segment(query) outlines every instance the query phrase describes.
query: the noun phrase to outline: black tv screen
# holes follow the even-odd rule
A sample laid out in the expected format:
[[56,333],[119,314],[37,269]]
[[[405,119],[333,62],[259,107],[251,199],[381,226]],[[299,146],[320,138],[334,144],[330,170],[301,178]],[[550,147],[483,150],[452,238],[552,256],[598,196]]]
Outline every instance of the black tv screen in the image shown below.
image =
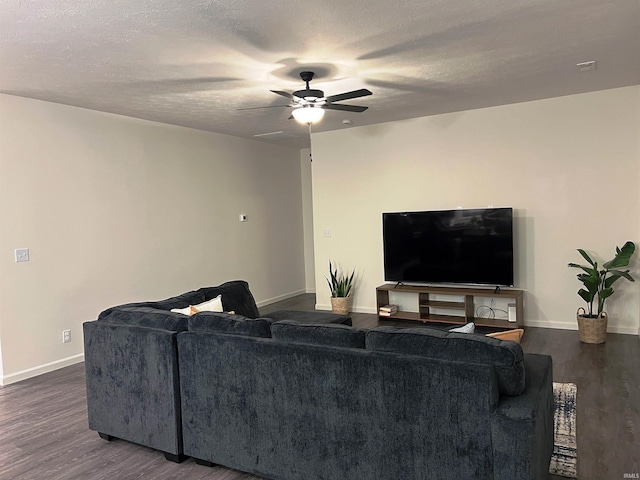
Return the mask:
[[454,210],[390,213],[383,213],[384,280],[398,282],[472,284],[504,286],[513,286],[513,208],[486,208],[482,209],[458,209]]

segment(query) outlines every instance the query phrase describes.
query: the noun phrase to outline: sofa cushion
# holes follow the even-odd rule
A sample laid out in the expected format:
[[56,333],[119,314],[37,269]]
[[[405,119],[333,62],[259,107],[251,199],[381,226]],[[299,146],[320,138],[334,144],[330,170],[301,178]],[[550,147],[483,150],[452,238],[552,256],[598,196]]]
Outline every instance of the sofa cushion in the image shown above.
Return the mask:
[[174,308],[170,310],[171,312],[180,313],[184,315],[192,315],[199,312],[206,311],[223,312],[222,295],[219,295],[212,299],[196,305],[190,305],[184,308]]
[[474,322],[469,322],[462,326],[449,329],[448,331],[450,332],[459,333],[474,333],[475,331],[475,326]]
[[348,325],[336,324],[316,324],[300,323],[290,320],[283,320],[271,324],[271,334],[274,339],[285,342],[326,345],[341,347],[356,348],[365,348],[365,338],[366,330],[354,328]]
[[204,296],[202,292],[196,291],[190,291],[174,297],[171,297],[167,299],[154,302],[148,302],[149,306],[163,310],[170,310],[173,308],[180,308],[189,306],[199,304],[207,300]]
[[496,338],[505,341],[512,341],[520,343],[522,338],[524,334],[524,329],[511,329],[513,330],[502,331],[486,334],[489,337]]
[[522,347],[514,342],[507,342],[481,335],[457,333],[451,333],[429,328],[413,328],[379,327],[369,331],[366,335],[366,346],[368,350],[414,355],[444,360],[491,366],[497,374],[500,393],[507,395],[519,395],[524,391],[525,383],[525,372]]
[[246,281],[240,280],[234,280],[222,284],[218,286],[208,287],[204,287],[196,291],[203,296],[203,301],[212,299],[222,294],[223,311],[233,311],[237,314],[249,318],[258,318],[260,314],[253,296]]
[[248,318],[241,315],[218,312],[199,312],[192,316],[188,317],[188,330],[193,332],[218,333],[268,338],[271,337],[270,325],[272,323],[270,319],[260,318]]
[[101,316],[99,321],[111,324],[147,327],[179,332],[187,329],[187,317],[181,314],[149,307],[125,307],[113,308],[106,314]]
[[291,320],[297,323],[318,324],[327,324],[331,323],[348,325],[352,325],[352,319],[347,315],[334,314],[324,311],[306,311],[284,310],[280,310],[268,313],[262,316],[276,321],[285,320]]

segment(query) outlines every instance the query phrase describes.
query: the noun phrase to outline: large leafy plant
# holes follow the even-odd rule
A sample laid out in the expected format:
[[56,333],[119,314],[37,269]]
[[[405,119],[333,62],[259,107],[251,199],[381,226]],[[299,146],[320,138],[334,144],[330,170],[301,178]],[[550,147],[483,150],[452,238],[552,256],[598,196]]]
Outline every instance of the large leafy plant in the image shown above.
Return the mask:
[[[612,287],[615,282],[620,278],[625,278],[633,282],[633,278],[629,273],[629,269],[623,271],[618,269],[629,265],[630,259],[635,251],[635,245],[632,241],[627,241],[622,248],[616,247],[616,254],[614,258],[599,267],[597,262],[593,261],[589,255],[582,249],[576,249],[588,263],[588,266],[581,265],[573,263],[568,264],[569,267],[580,268],[584,272],[577,275],[578,280],[585,286],[578,291],[579,296],[588,304],[588,316],[595,318],[600,316],[604,309],[605,300],[611,296],[614,291]],[[593,305],[597,301],[597,312],[594,316]]]
[[353,291],[354,284],[355,268],[350,275],[339,272],[337,267],[334,269],[331,261],[329,261],[329,266],[330,278],[326,278],[331,292],[331,297],[350,297]]

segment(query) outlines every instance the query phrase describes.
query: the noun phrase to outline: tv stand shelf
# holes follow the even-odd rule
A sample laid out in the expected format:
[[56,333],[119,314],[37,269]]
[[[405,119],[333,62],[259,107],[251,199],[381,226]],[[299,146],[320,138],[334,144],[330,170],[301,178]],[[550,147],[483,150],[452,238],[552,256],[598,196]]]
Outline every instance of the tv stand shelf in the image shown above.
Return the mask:
[[[418,294],[419,312],[398,311],[392,316],[379,316],[379,320],[400,320],[462,324],[473,322],[479,326],[510,329],[523,327],[523,291],[514,289],[500,289],[496,290],[487,288],[431,286],[422,286],[385,284],[376,288],[377,311],[380,307],[390,304],[390,292],[401,292]],[[516,307],[516,322],[510,322],[506,319],[475,317],[475,297],[512,300]],[[434,300],[430,295],[464,297],[463,301]],[[432,313],[432,309],[448,310],[462,312],[462,314],[453,315]]]

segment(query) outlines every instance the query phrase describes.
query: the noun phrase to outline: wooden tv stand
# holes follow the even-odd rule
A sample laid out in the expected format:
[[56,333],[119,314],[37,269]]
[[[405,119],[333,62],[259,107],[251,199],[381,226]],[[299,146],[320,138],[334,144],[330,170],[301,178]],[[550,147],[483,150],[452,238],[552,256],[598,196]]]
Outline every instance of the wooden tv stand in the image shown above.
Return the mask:
[[[419,312],[413,312],[399,311],[391,316],[379,316],[379,320],[404,320],[425,322],[435,322],[457,324],[472,322],[479,326],[510,329],[523,327],[523,291],[514,289],[501,289],[497,292],[493,289],[466,287],[420,286],[385,284],[376,288],[376,299],[378,312],[381,307],[390,304],[389,293],[394,292],[414,293],[418,295]],[[510,322],[506,319],[475,317],[475,308],[474,297],[503,299],[512,300],[516,307],[516,322]],[[465,297],[463,301],[445,301],[432,299],[430,295]],[[463,312],[463,315],[448,315],[431,313],[430,309],[456,310]]]

